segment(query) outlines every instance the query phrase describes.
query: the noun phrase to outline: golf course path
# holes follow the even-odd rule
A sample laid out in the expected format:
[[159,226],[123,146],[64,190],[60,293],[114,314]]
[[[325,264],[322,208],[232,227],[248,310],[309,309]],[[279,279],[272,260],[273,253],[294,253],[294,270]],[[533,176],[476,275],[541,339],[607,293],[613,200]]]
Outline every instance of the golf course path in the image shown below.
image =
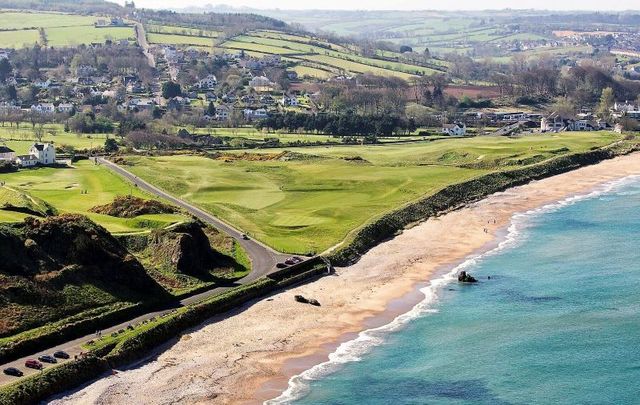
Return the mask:
[[248,277],[252,276],[258,278],[267,274],[272,270],[278,261],[285,258],[286,256],[275,251],[269,247],[257,241],[250,239],[245,239],[242,232],[223,221],[195,206],[166,192],[159,188],[141,179],[132,173],[120,166],[106,159],[98,157],[97,162],[107,168],[114,172],[133,184],[140,189],[166,200],[190,213],[204,222],[213,226],[237,240],[240,245],[245,249],[251,260],[252,266],[252,272]]

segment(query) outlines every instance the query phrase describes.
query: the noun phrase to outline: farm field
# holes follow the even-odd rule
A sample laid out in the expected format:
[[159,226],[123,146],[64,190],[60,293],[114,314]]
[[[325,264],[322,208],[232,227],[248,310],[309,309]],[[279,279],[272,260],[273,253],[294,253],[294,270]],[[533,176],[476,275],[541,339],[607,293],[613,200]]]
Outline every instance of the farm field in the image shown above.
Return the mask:
[[[7,186],[23,191],[34,197],[40,198],[56,208],[61,213],[76,213],[85,215],[108,230],[113,233],[121,233],[138,232],[155,228],[165,227],[173,223],[184,221],[186,217],[176,214],[166,214],[144,215],[133,218],[118,218],[89,212],[90,208],[100,205],[111,203],[116,196],[130,194],[147,199],[151,197],[126,183],[121,178],[100,166],[96,166],[91,161],[83,160],[75,163],[73,168],[40,168],[21,170],[17,172],[2,175],[2,181],[6,182]],[[14,222],[22,220],[26,215],[0,210],[0,222]],[[86,189],[86,194],[81,193]]]
[[14,12],[4,11],[0,11],[0,26],[5,30],[16,30],[35,27],[40,28],[61,27],[84,26],[91,26],[100,18],[92,16],[86,16],[58,13],[32,12],[26,11]]
[[237,152],[214,159],[201,156],[133,157],[127,159],[133,164],[130,168],[135,174],[217,215],[258,239],[281,251],[296,253],[321,252],[343,240],[350,232],[376,217],[401,205],[437,191],[445,186],[496,170],[506,170],[567,153],[583,151],[610,143],[620,138],[614,133],[567,133],[560,135],[539,135],[512,139],[492,137],[456,139],[385,146],[353,146],[318,148],[297,148],[290,153],[282,149],[251,153]]
[[221,32],[210,30],[204,30],[184,27],[164,25],[157,25],[149,24],[145,26],[146,33],[169,34],[174,34],[184,36],[191,36],[204,37],[215,38],[219,36]]
[[208,47],[213,47],[213,38],[207,37],[187,36],[187,35],[156,33],[148,33],[147,36],[149,43],[154,44],[188,45]]
[[72,46],[82,44],[99,43],[103,43],[107,40],[117,41],[122,40],[127,40],[136,41],[133,27],[108,27],[98,28],[91,26],[76,26],[74,27],[57,27],[44,29],[45,31],[49,46]]
[[[42,142],[53,142],[58,147],[65,145],[71,146],[77,149],[87,149],[102,146],[108,136],[112,137],[115,135],[109,134],[84,134],[68,133],[64,132],[62,124],[45,124],[44,131],[45,133]],[[36,139],[34,136],[30,123],[21,123],[20,128],[5,126],[0,126],[0,141],[6,142],[7,146],[14,150],[19,154],[25,154]]]
[[93,25],[102,18],[91,16],[85,16],[59,13],[19,11],[19,12],[0,11],[0,26],[3,30],[0,34],[0,47],[13,48],[19,48],[25,46],[31,46],[42,41],[38,29],[43,27],[48,46],[68,46],[98,42],[102,43],[106,40],[134,39],[134,32],[132,27],[111,27],[97,28]]
[[39,34],[37,30],[18,30],[16,31],[0,31],[0,48],[13,48],[15,49],[19,48],[32,46],[39,41]]

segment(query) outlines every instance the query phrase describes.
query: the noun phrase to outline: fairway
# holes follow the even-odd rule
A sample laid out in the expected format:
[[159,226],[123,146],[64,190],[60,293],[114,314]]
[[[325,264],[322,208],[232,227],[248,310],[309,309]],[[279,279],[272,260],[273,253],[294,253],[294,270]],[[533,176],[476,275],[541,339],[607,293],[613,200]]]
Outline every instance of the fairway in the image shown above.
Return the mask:
[[[144,215],[133,218],[119,218],[88,212],[93,206],[111,203],[116,196],[132,194],[147,199],[151,197],[126,183],[121,178],[102,167],[86,160],[76,162],[73,168],[41,168],[21,170],[15,173],[3,174],[0,177],[7,185],[26,192],[35,197],[42,199],[53,206],[61,213],[77,213],[85,215],[114,233],[135,232],[168,226],[173,223],[185,220],[185,216],[173,214]],[[21,221],[26,216],[22,214],[0,210],[0,221],[7,222]]]
[[127,158],[133,165],[129,169],[137,175],[163,188],[173,194],[196,204],[280,251],[295,253],[319,253],[343,240],[350,232],[376,217],[416,199],[433,193],[450,184],[460,182],[491,171],[512,169],[568,153],[588,150],[611,143],[620,138],[616,134],[596,132],[530,136],[514,139],[492,137],[447,140],[387,146],[321,147],[296,148],[294,153],[285,153],[283,149],[262,152],[271,158],[259,161],[250,154],[215,159],[199,156],[135,157]]

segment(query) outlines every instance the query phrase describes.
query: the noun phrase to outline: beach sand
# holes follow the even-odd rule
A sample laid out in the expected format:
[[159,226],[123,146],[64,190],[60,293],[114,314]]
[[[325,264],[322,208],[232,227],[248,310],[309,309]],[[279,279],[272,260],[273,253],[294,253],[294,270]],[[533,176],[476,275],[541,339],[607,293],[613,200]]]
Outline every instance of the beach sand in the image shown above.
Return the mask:
[[[602,184],[630,175],[640,175],[640,153],[615,159],[495,194],[479,202],[422,223],[371,250],[355,265],[337,270],[337,274],[272,296],[241,309],[224,318],[216,318],[194,330],[186,332],[179,341],[160,350],[158,354],[140,365],[94,382],[52,403],[59,404],[155,404],[184,403],[197,404],[258,403],[277,396],[286,388],[289,377],[325,360],[340,342],[348,340],[364,329],[384,324],[423,299],[416,287],[435,274],[462,262],[465,258],[494,246],[515,213],[528,211],[573,195],[586,193]],[[297,294],[317,299],[323,306],[316,307],[295,302],[293,297]]]

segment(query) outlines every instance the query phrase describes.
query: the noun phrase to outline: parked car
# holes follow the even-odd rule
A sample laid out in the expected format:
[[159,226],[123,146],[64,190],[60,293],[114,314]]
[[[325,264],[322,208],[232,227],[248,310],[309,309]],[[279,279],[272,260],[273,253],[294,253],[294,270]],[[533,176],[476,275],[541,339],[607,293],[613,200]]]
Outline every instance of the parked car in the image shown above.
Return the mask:
[[43,366],[39,361],[32,359],[30,359],[25,362],[25,366],[29,368],[36,369],[40,370],[41,368],[42,370]]
[[296,263],[300,263],[304,261],[303,259],[297,256],[294,256],[290,259],[292,260]]
[[12,376],[19,377],[23,376],[23,372],[18,369],[14,367],[8,367],[3,370],[4,374]]
[[288,265],[284,263],[280,262],[276,264],[276,267],[280,269],[282,269],[288,267]]
[[52,355],[56,358],[63,359],[68,359],[71,357],[66,352],[62,351],[57,351]]
[[287,258],[289,259],[286,259],[284,263],[288,265],[292,265],[297,263],[291,258]]
[[242,238],[245,240],[249,240],[249,239],[248,235],[244,234],[242,234]]
[[38,357],[38,360],[42,362],[49,363],[57,363],[57,359],[52,356],[48,355],[43,355]]

